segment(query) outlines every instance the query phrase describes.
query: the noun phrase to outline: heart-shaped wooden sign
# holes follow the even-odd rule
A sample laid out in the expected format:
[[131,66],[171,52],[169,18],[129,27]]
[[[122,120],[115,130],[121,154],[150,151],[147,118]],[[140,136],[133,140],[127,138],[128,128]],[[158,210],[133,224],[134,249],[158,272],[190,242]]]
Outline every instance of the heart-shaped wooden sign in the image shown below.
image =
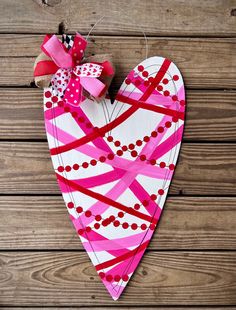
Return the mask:
[[84,246],[102,281],[114,300],[118,299],[138,265],[153,234],[160,217],[175,168],[180,148],[183,133],[185,108],[185,91],[182,77],[176,65],[169,60],[161,57],[152,57],[143,61],[130,72],[121,87],[113,104],[108,97],[99,103],[86,99],[78,106],[67,104],[52,94],[52,88],[45,89],[44,98],[45,121],[48,141],[53,164],[60,187],[70,216]]

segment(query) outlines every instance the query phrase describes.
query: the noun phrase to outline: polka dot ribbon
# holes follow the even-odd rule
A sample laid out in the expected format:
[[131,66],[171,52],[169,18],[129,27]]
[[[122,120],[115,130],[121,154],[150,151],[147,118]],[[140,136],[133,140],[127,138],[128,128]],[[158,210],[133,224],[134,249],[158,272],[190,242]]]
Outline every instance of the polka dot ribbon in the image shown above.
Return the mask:
[[101,63],[97,63],[93,62],[83,63],[84,52],[87,46],[87,41],[78,33],[75,34],[73,46],[68,51],[64,44],[58,39],[56,35],[46,35],[42,44],[41,49],[46,56],[36,63],[34,74],[35,77],[41,76],[45,77],[52,74],[51,83],[54,95],[58,96],[71,105],[78,105],[85,99],[85,95],[98,99],[104,95],[108,87],[106,84],[106,78],[114,76],[114,69],[109,61],[105,61]]

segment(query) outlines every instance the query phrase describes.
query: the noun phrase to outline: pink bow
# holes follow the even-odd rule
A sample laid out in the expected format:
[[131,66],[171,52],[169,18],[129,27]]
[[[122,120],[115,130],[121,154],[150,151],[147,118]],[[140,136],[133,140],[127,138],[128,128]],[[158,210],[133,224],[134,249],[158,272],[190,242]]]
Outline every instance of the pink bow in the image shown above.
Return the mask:
[[99,77],[113,75],[113,69],[111,65],[108,61],[101,63],[85,63],[81,64],[82,59],[88,42],[78,33],[75,34],[73,47],[72,45],[69,52],[59,39],[55,35],[51,36],[47,35],[41,47],[42,51],[53,60],[58,69],[52,78],[51,82],[54,94],[60,96],[65,101],[73,105],[77,105],[85,99],[83,95],[83,89],[87,91],[92,97],[98,98],[102,96],[106,90],[106,85],[98,79]]

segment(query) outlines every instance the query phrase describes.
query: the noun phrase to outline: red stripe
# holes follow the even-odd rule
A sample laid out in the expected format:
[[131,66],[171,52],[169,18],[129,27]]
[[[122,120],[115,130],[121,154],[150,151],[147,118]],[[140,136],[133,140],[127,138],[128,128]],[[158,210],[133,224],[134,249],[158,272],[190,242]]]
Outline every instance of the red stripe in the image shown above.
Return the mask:
[[93,140],[100,136],[102,136],[107,132],[111,130],[116,127],[124,121],[135,112],[138,108],[134,107],[132,107],[128,109],[128,110],[118,117],[115,120],[104,126],[91,133],[86,135],[79,139],[65,145],[54,148],[53,147],[50,151],[51,155],[56,155],[70,150],[76,148]]
[[[56,155],[70,150],[80,146],[93,140],[100,136],[102,136],[107,132],[113,129],[123,122],[130,116],[137,111],[139,107],[135,106],[133,106],[130,108],[121,115],[115,119],[115,120],[104,126],[100,128],[92,133],[85,136],[79,139],[65,145],[54,148],[53,147],[50,151],[51,155]],[[145,92],[140,99],[142,101],[146,101],[153,91],[157,85],[162,79],[166,72],[171,62],[167,59],[165,59],[160,69],[153,80],[151,84],[146,90]]]
[[171,109],[165,108],[159,106],[151,105],[153,104],[148,104],[139,100],[135,100],[131,98],[118,94],[116,99],[119,101],[135,106],[137,106],[140,108],[141,108],[159,113],[166,115],[174,116],[184,120],[184,114],[183,112],[179,112]]
[[99,271],[99,270],[107,268],[112,266],[127,259],[127,258],[132,257],[141,251],[146,249],[147,245],[148,247],[149,239],[142,244],[136,248],[127,253],[126,253],[108,261],[106,261],[102,263],[95,266],[96,270]]
[[137,211],[124,205],[105,196],[101,194],[94,192],[89,189],[85,188],[71,180],[69,180],[65,178],[58,174],[56,174],[59,181],[60,181],[74,189],[77,190],[82,193],[98,200],[108,205],[112,206],[116,208],[132,215],[139,218],[149,222],[152,223],[156,223],[158,219],[154,219],[150,216]]

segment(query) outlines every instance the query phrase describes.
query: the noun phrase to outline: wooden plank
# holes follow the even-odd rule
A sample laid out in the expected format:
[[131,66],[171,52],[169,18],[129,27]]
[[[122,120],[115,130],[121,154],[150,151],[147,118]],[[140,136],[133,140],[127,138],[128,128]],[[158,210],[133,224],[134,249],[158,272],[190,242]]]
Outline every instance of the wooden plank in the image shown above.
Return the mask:
[[[219,305],[234,305],[236,301],[236,252],[147,252],[124,293],[119,301],[119,305],[151,305]],[[88,257],[86,253],[70,252],[1,252],[0,257],[1,265],[0,300],[1,306],[10,305],[33,306],[39,304],[43,306],[64,306],[115,305],[113,301],[106,291]]]
[[[149,38],[148,42],[149,46],[149,56],[153,56],[160,55],[168,58],[175,62],[183,74],[187,88],[236,88],[236,39],[207,39]],[[6,43],[0,47],[0,55],[4,56],[0,61],[0,67],[1,73],[0,82],[0,86],[29,86],[33,79],[33,65],[35,58],[39,53],[39,49],[43,36],[26,36],[26,42],[24,40],[24,36],[12,35],[2,36],[0,38]],[[95,44],[91,43],[87,53],[102,53],[107,52],[113,55],[116,68],[116,75],[113,85],[117,88],[131,69],[138,63],[145,58],[144,39],[140,37],[136,38],[128,37],[94,37]],[[26,43],[30,45],[26,49]]]
[[[232,91],[217,91],[189,90],[187,93],[187,109],[186,122],[184,134],[184,141],[236,141],[236,106],[235,102],[236,92]],[[42,95],[42,91],[38,89],[10,88],[0,88],[0,97],[2,98],[0,102],[0,139],[7,140],[34,139],[46,139],[43,117],[42,104],[43,104]]]
[[[236,198],[180,197],[169,197],[165,206],[164,212],[155,234],[149,247],[152,250],[159,250],[178,249],[187,250],[191,249],[224,250],[236,250]],[[0,250],[15,249],[53,250],[83,249],[76,232],[70,220],[65,206],[62,197],[28,196],[3,196],[0,202]]]
[[[202,195],[235,195],[236,187],[236,145],[231,143],[225,144],[218,144],[211,143],[207,144],[195,143],[184,144],[181,150],[180,157],[170,191],[171,194]],[[13,142],[0,142],[0,154],[1,158],[0,167],[0,193],[11,194],[52,194],[59,193],[58,187],[49,156],[48,146],[46,142],[39,143]]]
[[61,28],[65,31],[78,31],[87,33],[93,24],[97,22],[105,14],[105,20],[98,24],[94,30],[95,33],[110,34],[140,34],[139,26],[148,35],[202,36],[231,36],[236,35],[235,0],[217,0],[213,1],[209,0],[186,0],[179,2],[172,0],[160,1],[162,0],[153,0],[148,2],[139,0],[132,0],[128,1],[122,0],[118,2],[116,0],[102,1],[89,0],[85,2],[81,0],[77,1],[62,0],[38,0],[34,1],[26,0],[19,1],[13,0],[2,0],[0,3],[0,10],[2,13],[0,28],[2,33],[37,33],[58,32],[59,24],[63,22]]

